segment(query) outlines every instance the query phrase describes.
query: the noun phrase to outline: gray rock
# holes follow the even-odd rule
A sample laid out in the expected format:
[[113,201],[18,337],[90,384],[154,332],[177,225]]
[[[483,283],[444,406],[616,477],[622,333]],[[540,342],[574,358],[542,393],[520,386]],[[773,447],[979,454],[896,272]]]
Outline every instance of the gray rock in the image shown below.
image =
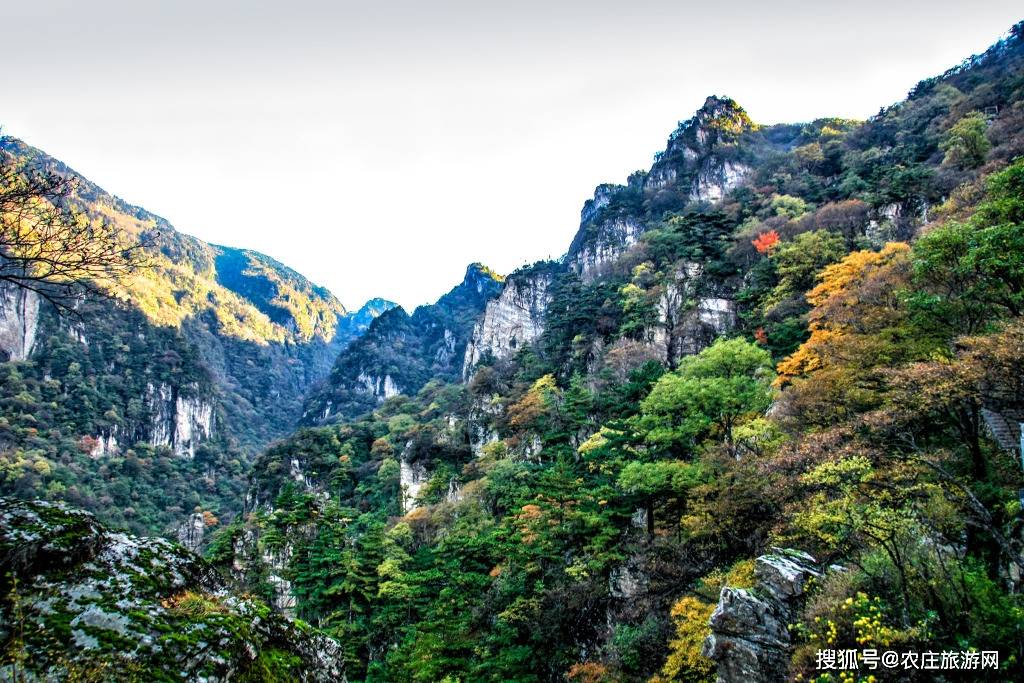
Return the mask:
[[818,578],[822,575],[811,556],[798,551],[777,551],[777,554],[761,556],[755,560],[755,580],[762,585],[767,593],[779,600],[790,600],[804,595],[808,579],[812,577]]
[[546,310],[551,298],[550,288],[553,281],[553,274],[546,270],[533,271],[528,270],[509,276],[499,296],[487,303],[483,316],[474,327],[464,355],[463,368],[463,377],[468,380],[479,361],[488,354],[498,360],[513,355],[524,346],[533,342],[543,333]]
[[0,282],[0,361],[8,360],[17,361],[26,360],[31,353],[34,346],[39,316],[40,298],[36,293],[9,283]]
[[721,590],[719,602],[710,619],[710,624],[714,633],[741,638],[752,643],[757,643],[776,648],[783,648],[789,645],[790,639],[786,624],[784,611],[773,601],[759,598],[749,590],[726,587]]
[[812,577],[820,577],[822,573],[813,557],[802,552],[785,549],[773,549],[774,553],[758,557],[755,562],[755,587],[751,590],[723,587],[719,601],[709,621],[712,633],[703,643],[702,654],[716,662],[718,683],[766,683],[786,680],[791,650],[791,639],[788,627]]
[[[19,612],[15,614],[9,605],[0,605],[0,627],[20,621],[27,659],[16,680],[64,680],[68,665],[132,666],[149,674],[145,680],[183,680],[225,683],[253,670],[263,653],[271,650],[296,656],[300,665],[275,664],[278,676],[287,667],[290,679],[306,683],[345,681],[342,646],[325,636],[291,621],[251,598],[232,595],[215,569],[199,557],[168,540],[136,537],[103,529],[91,514],[61,504],[21,501],[0,496],[0,575],[13,575],[17,580]],[[0,680],[14,680],[9,671],[0,667]]]

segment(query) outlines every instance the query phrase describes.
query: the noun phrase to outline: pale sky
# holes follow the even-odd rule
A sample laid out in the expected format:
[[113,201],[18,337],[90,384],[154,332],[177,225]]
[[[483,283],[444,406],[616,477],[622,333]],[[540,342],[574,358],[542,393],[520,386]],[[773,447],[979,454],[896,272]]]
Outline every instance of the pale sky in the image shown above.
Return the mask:
[[583,1],[559,2],[294,1],[0,0],[4,68],[0,72],[0,122],[6,132],[48,152],[118,196],[168,218],[178,229],[208,241],[263,251],[331,289],[348,308],[379,295],[408,307],[432,301],[459,281],[468,262],[481,261],[501,272],[564,252],[578,226],[580,208],[599,182],[622,182],[632,170],[647,168],[678,120],[688,118],[709,94],[731,95],[759,122],[804,121],[827,115],[865,118],[904,96],[914,84],[987,47],[1024,15],[1019,1],[752,2]]

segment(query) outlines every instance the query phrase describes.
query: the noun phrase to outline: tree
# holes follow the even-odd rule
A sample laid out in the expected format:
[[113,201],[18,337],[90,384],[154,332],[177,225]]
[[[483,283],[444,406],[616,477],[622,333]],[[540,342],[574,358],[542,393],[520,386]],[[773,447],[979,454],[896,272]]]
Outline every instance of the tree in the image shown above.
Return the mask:
[[770,385],[773,378],[771,358],[767,351],[740,338],[728,340],[721,339],[698,355],[684,358],[676,372],[663,375],[641,405],[641,414],[637,423],[646,441],[659,449],[691,451],[705,438],[715,433],[723,437],[732,455],[737,454],[733,430],[744,416],[758,414],[767,409],[771,399]]
[[854,360],[862,367],[871,367],[884,354],[879,351],[869,354],[849,354],[842,348],[852,342],[884,341],[877,333],[901,324],[904,317],[899,291],[906,286],[910,247],[903,243],[889,243],[880,251],[865,250],[851,253],[840,262],[825,268],[819,276],[819,283],[805,297],[814,308],[810,314],[810,338],[778,365],[779,384],[783,385],[798,377],[835,365],[849,365]]
[[1006,314],[1018,316],[1024,313],[1024,161],[1019,161],[989,179],[986,200],[980,204],[974,217],[966,223],[953,222],[937,227],[922,237],[914,246],[914,280],[925,292],[916,299],[926,315],[941,319],[953,334],[977,332],[992,317]]
[[771,251],[771,257],[780,281],[768,298],[769,306],[811,289],[815,282],[815,276],[821,269],[842,259],[846,254],[845,241],[839,234],[825,230],[800,233],[791,240],[781,243]]
[[769,207],[775,215],[793,219],[798,218],[808,211],[807,203],[801,198],[783,194],[773,196]]
[[677,507],[681,508],[687,492],[703,480],[703,471],[699,464],[673,460],[670,461],[642,462],[635,461],[628,463],[619,475],[618,486],[628,494],[639,497],[643,504],[646,514],[647,533],[650,537],[654,532],[654,515],[656,502],[664,498],[676,498]]
[[951,127],[941,145],[941,149],[945,152],[944,163],[967,168],[976,168],[984,162],[991,146],[986,136],[987,128],[987,122],[985,118],[980,112],[975,111],[967,114]]
[[826,229],[831,231],[838,232],[844,236],[848,247],[853,247],[868,225],[869,219],[869,206],[860,200],[851,199],[824,205],[814,214],[814,223],[817,229]]
[[779,242],[780,238],[778,232],[773,229],[765,232],[761,232],[751,243],[759,254],[768,254]]
[[0,280],[34,292],[61,310],[69,311],[83,294],[106,295],[104,284],[118,281],[143,263],[142,242],[127,242],[115,227],[105,222],[88,218],[73,207],[72,201],[77,184],[75,179],[54,172],[22,167],[9,153],[0,153]]

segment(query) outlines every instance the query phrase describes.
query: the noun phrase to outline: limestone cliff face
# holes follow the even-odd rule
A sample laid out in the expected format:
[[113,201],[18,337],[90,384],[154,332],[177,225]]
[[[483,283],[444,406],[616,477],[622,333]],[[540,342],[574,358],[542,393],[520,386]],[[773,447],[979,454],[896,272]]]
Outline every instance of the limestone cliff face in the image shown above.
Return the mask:
[[601,221],[595,230],[596,235],[595,239],[581,248],[572,258],[571,266],[585,281],[594,279],[604,268],[615,261],[630,247],[636,243],[639,237],[645,230],[644,224],[634,216],[626,215],[612,217]]
[[177,530],[177,538],[179,543],[189,551],[198,553],[202,546],[205,534],[206,525],[204,515],[200,512],[195,512],[187,517],[179,526]]
[[40,298],[36,293],[7,283],[0,283],[0,362],[8,360],[22,361],[27,359],[34,345],[39,319]]
[[177,457],[194,458],[198,446],[214,437],[215,427],[215,404],[208,390],[204,392],[198,385],[179,388],[166,383],[155,383],[149,382],[143,397],[149,413],[149,419],[145,423],[123,428],[116,425],[87,438],[90,457],[100,458],[120,453],[123,448],[139,442],[146,442],[153,446],[170,448]]
[[389,373],[382,376],[377,375],[373,375],[363,372],[358,375],[357,378],[364,388],[366,392],[377,398],[378,402],[397,395],[402,392]]
[[260,534],[256,527],[248,526],[234,540],[232,545],[233,555],[231,571],[233,577],[244,585],[262,579],[271,589],[269,601],[276,611],[290,618],[295,617],[296,599],[292,591],[292,582],[285,578],[294,553],[295,542],[301,540],[312,531],[308,525],[289,529],[289,540],[282,545],[269,546],[260,543]]
[[519,349],[535,341],[543,333],[546,310],[551,298],[551,286],[555,275],[550,268],[532,267],[509,276],[499,296],[488,303],[481,318],[476,324],[466,348],[463,364],[463,377],[468,378],[479,361],[487,356],[499,359],[513,355]]
[[420,507],[419,497],[423,487],[430,477],[426,468],[422,462],[411,461],[412,442],[408,442],[404,448],[400,461],[400,480],[402,511],[407,514]]
[[738,162],[709,159],[701,165],[694,183],[691,198],[696,201],[713,202],[720,200],[729,191],[739,186],[751,171],[750,167]]
[[605,267],[617,260],[629,247],[636,243],[639,237],[646,229],[646,225],[639,217],[638,201],[643,180],[643,174],[634,174],[627,185],[602,184],[596,188],[593,198],[586,201],[581,212],[580,227],[566,255],[567,265],[585,280],[591,280],[599,276]]
[[702,264],[692,262],[683,264],[677,269],[673,279],[663,285],[663,291],[658,302],[659,324],[648,333],[650,341],[667,364],[674,367],[680,358],[698,353],[713,343],[715,339],[731,331],[736,323],[735,305],[728,292],[706,278]]
[[181,389],[164,383],[157,385],[150,383],[147,388],[146,401],[150,408],[151,418],[148,440],[152,446],[164,446],[172,448],[177,456],[193,458],[198,445],[213,436],[214,427],[213,422],[214,407],[212,401],[196,396],[185,396]]

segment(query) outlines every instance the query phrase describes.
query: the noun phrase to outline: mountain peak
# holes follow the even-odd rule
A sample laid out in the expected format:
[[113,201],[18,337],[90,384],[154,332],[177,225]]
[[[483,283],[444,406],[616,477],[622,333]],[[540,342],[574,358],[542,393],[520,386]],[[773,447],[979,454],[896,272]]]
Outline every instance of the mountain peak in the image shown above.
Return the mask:
[[379,297],[368,299],[358,310],[355,315],[366,314],[372,314],[375,316],[380,314],[395,307],[397,304],[389,300]]
[[709,95],[697,113],[706,112],[717,115],[724,114],[739,113],[745,115],[745,110],[733,99],[727,96]]
[[724,96],[711,95],[707,97],[704,103],[689,120],[680,123],[670,139],[670,148],[674,142],[679,141],[692,147],[694,142],[704,146],[711,142],[733,140],[742,133],[756,127],[745,110],[734,99]]
[[467,266],[463,281],[463,285],[481,291],[488,285],[494,283],[500,283],[504,281],[504,276],[485,265],[479,262],[473,262]]

